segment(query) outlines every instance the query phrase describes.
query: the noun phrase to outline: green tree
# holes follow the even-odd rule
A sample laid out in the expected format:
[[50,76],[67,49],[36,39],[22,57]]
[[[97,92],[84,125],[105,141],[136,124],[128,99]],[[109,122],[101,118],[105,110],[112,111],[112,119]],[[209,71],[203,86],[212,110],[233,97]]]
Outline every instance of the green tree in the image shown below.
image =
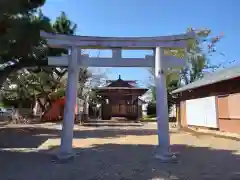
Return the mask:
[[[7,81],[5,81],[3,89],[4,97],[16,101],[17,99],[19,105],[24,102],[29,100],[33,101],[37,100],[41,107],[43,115],[51,108],[53,101],[61,97],[65,96],[66,83],[67,75],[67,68],[46,67],[38,66],[39,67],[28,68],[24,68],[18,71],[13,73],[8,76]],[[87,68],[80,68],[79,74],[78,89],[78,98],[84,99],[88,95],[93,84],[95,85],[99,84],[98,81],[103,77],[102,74],[93,75]],[[68,19],[67,15],[63,11],[51,26],[52,31],[58,33],[71,35],[75,34],[76,28],[78,26]],[[64,49],[48,49],[48,54],[52,56],[65,54],[68,52]],[[44,16],[40,10],[36,18],[36,20]],[[40,99],[44,98],[44,101],[40,101]]]
[[65,12],[61,12],[60,16],[57,17],[55,23],[53,24],[53,28],[55,32],[63,34],[67,34],[71,35],[75,34],[77,26],[77,25],[70,20],[67,16]]
[[[51,102],[52,100],[64,95],[63,89],[65,88],[65,83],[63,77],[67,74],[67,69],[65,68],[47,67],[37,66],[37,64],[32,68],[25,68],[8,75],[7,81],[5,81],[3,90],[4,96],[12,99],[19,100],[19,103],[30,98],[33,100],[37,99],[41,107],[43,112],[46,112],[51,106]],[[58,33],[67,34],[74,34],[76,29],[76,24],[69,20],[64,12],[62,12],[59,17],[58,16],[56,20],[50,27],[51,31]],[[57,55],[65,54],[68,52],[64,49],[50,49],[49,47],[47,54],[54,56]],[[43,15],[40,10],[34,19],[42,19]],[[44,104],[39,99],[39,97],[44,98]],[[42,57],[43,59],[38,61],[43,61],[47,57]],[[18,62],[22,65],[22,60]],[[25,65],[21,68],[26,67]],[[14,86],[10,85],[14,84]],[[20,78],[15,77],[22,77]]]
[[[186,31],[189,32],[195,31],[197,38],[195,39],[189,40],[187,50],[181,49],[167,49],[163,52],[167,55],[172,55],[176,56],[180,58],[185,58],[187,62],[186,67],[179,69],[169,69],[166,73],[166,82],[168,98],[168,108],[170,109],[175,102],[177,97],[174,96],[170,93],[175,89],[176,89],[182,85],[188,84],[202,77],[206,71],[210,71],[214,70],[220,66],[220,64],[212,64],[209,58],[212,54],[216,53],[216,48],[217,42],[219,42],[222,36],[212,36],[211,30],[207,29],[193,29],[191,28]],[[154,70],[150,68],[151,79],[152,85],[149,86],[152,92],[153,104],[155,104],[156,100],[156,88],[153,81],[154,77]]]
[[47,65],[47,61],[43,61],[46,55],[45,50],[45,42],[40,36],[40,30],[44,30],[49,32],[53,31],[52,30],[49,19],[40,12],[38,13],[39,9],[45,2],[45,0],[15,0],[11,1],[3,0],[0,3],[0,62],[1,66],[0,75],[0,86],[4,82],[8,75],[24,67],[39,66]]
[[188,32],[192,32],[193,31],[196,35],[197,38],[194,40],[189,40],[188,45],[185,56],[184,55],[184,50],[180,49],[176,51],[169,52],[178,57],[183,57],[187,60],[187,65],[183,68],[180,71],[180,80],[183,85],[189,84],[190,83],[198,79],[202,78],[205,72],[212,71],[220,67],[222,65],[220,64],[212,64],[209,57],[210,57],[215,53],[217,52],[216,47],[217,43],[221,40],[222,36],[223,35],[218,35],[216,36],[212,35],[212,31],[209,29],[194,29],[190,28],[186,31]]

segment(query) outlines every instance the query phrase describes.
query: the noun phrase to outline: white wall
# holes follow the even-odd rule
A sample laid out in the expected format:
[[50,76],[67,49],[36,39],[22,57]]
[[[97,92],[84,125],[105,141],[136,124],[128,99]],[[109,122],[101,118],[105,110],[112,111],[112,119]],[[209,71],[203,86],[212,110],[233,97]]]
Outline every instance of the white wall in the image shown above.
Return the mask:
[[188,125],[201,126],[205,127],[218,128],[217,111],[216,99],[217,98],[214,96],[209,97],[201,98],[189,100],[186,101],[186,117],[187,123]]

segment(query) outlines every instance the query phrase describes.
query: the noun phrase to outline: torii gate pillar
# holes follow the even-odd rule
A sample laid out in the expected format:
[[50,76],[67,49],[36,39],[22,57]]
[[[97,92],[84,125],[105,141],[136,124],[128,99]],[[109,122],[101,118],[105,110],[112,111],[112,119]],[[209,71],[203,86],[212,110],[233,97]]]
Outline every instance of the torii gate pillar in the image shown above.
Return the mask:
[[77,95],[77,85],[79,73],[78,58],[79,53],[79,49],[75,47],[71,47],[71,58],[68,62],[68,75],[66,93],[66,100],[64,110],[64,115],[62,128],[60,151],[58,155],[58,159],[68,159],[74,155],[72,151],[73,134],[75,115],[75,110]]
[[164,53],[163,48],[157,46],[154,52],[155,58],[155,75],[156,95],[156,103],[157,119],[157,123],[158,131],[157,129],[158,135],[158,150],[156,156],[156,158],[160,159],[162,161],[168,161],[173,159],[173,155],[170,153],[169,149],[170,145],[169,128],[168,105],[167,94],[166,83],[165,70],[163,67],[163,57]]

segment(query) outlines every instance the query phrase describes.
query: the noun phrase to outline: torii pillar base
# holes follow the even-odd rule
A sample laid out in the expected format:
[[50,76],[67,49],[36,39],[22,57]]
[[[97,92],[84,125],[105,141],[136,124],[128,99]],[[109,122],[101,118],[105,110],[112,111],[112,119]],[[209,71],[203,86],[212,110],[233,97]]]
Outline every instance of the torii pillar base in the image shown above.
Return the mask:
[[75,156],[75,154],[73,153],[53,153],[52,158],[52,162],[57,163],[65,163],[72,162],[74,160]]
[[158,146],[156,147],[157,149],[157,154],[156,152],[155,157],[159,162],[164,163],[177,163],[179,162],[179,158],[180,154],[179,152],[174,152],[168,151],[170,152],[162,151],[161,150],[162,148]]

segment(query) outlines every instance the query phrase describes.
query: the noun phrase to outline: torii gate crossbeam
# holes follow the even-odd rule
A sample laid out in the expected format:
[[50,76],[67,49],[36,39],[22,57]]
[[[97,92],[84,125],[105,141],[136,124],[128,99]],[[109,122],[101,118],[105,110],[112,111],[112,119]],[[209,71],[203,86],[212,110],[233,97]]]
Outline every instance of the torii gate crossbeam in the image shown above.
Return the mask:
[[154,49],[155,47],[170,48],[174,47],[175,48],[182,48],[187,46],[187,41],[185,40],[191,39],[195,37],[195,34],[193,33],[184,34],[168,36],[145,37],[105,37],[83,36],[79,36],[69,35],[57,34],[42,32],[39,34],[43,37],[47,38],[48,42],[48,44],[52,47],[59,47],[57,48],[66,47],[78,47],[82,49],[110,49],[114,48],[131,49]]
[[[68,66],[68,76],[66,94],[66,102],[64,112],[64,117],[62,129],[60,152],[58,158],[63,159],[68,158],[72,156],[72,145],[74,121],[74,111],[77,95],[77,81],[79,69],[82,66],[92,66],[107,67],[111,66],[118,67],[131,67],[135,66],[142,67],[155,67],[155,77],[157,100],[157,113],[158,135],[158,143],[159,149],[156,157],[164,161],[168,161],[172,159],[172,156],[169,156],[169,149],[170,143],[169,136],[168,109],[165,76],[164,71],[169,67],[180,66],[184,66],[185,62],[182,60],[175,57],[165,57],[163,49],[166,48],[187,48],[187,40],[195,38],[195,34],[186,34],[170,36],[152,37],[100,37],[78,36],[72,36],[40,32],[42,37],[46,38],[49,46],[59,48],[59,47],[71,49],[71,53],[70,56],[60,57],[49,57],[49,65],[64,66]],[[121,49],[150,49],[154,52],[153,57],[127,59],[121,57]],[[81,55],[81,49],[113,49],[113,58],[94,58]]]

